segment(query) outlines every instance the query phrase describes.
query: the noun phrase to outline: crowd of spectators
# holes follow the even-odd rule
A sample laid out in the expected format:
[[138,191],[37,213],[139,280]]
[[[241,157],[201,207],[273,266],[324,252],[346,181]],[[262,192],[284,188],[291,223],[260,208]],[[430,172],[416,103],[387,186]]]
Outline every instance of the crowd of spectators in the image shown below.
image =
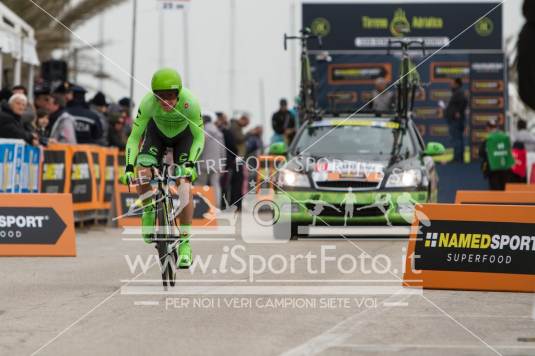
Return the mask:
[[80,86],[65,82],[52,88],[41,86],[36,87],[33,93],[33,103],[29,101],[27,89],[21,85],[2,89],[0,95],[0,138],[22,139],[29,144],[46,146],[54,143],[77,144],[93,144],[116,147],[121,149],[125,147],[132,121],[130,117],[131,101],[126,97],[115,103],[109,103],[103,93],[99,92],[90,100],[86,100],[86,90]]

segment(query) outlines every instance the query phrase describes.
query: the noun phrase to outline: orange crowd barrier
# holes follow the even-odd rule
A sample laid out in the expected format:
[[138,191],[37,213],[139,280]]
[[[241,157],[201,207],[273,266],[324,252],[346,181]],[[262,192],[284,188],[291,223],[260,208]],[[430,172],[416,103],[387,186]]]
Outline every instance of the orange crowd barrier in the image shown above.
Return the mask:
[[507,183],[506,186],[505,190],[507,191],[516,192],[535,192],[535,184],[512,183]]
[[531,192],[511,191],[457,191],[455,202],[457,204],[483,204],[490,205],[488,204],[501,205],[535,205],[535,191]]

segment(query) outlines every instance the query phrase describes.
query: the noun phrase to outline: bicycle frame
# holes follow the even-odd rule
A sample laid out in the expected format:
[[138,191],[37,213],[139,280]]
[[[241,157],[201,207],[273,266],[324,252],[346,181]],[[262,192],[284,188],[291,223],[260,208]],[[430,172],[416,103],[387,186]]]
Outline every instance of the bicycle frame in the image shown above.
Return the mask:
[[305,28],[300,31],[301,35],[299,36],[289,36],[284,33],[284,49],[287,50],[287,40],[299,40],[301,43],[301,55],[300,53],[301,65],[300,92],[299,94],[300,102],[298,107],[299,117],[299,123],[301,124],[311,120],[317,119],[320,116],[315,95],[315,90],[316,84],[313,80],[311,72],[310,61],[308,51],[308,41],[311,39],[316,39],[321,47],[322,45],[322,41],[321,36],[313,35],[312,36],[310,28]]
[[394,132],[394,137],[391,155],[391,164],[398,159],[402,146],[401,144],[406,133],[407,127],[407,122],[412,114],[417,89],[420,85],[418,72],[411,68],[412,63],[408,52],[411,45],[417,44],[421,49],[425,57],[425,45],[423,41],[419,40],[413,40],[409,41],[389,39],[388,43],[387,54],[389,54],[393,45],[399,45],[402,51],[401,58],[401,64],[400,79],[396,85],[397,107],[396,117],[400,124],[400,129]]

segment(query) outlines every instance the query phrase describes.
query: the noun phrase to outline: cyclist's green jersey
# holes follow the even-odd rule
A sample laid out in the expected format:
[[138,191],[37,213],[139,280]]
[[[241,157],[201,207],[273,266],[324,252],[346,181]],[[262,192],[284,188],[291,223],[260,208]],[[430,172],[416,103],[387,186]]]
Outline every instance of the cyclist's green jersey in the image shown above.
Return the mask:
[[193,138],[191,146],[189,150],[188,161],[193,162],[197,161],[204,147],[204,136],[203,123],[200,106],[197,100],[189,90],[183,87],[180,93],[178,102],[174,109],[168,112],[163,110],[152,92],[145,95],[140,104],[136,118],[133,123],[132,131],[128,139],[126,147],[126,165],[135,165],[139,150],[139,145],[144,132],[150,120],[153,120],[160,132],[169,138],[173,138],[189,127]]

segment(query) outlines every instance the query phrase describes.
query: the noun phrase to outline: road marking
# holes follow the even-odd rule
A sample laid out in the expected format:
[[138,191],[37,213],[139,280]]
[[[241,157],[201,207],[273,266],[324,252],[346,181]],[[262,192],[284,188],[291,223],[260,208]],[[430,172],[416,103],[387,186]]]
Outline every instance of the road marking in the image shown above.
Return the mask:
[[135,300],[134,305],[139,306],[157,306],[159,305],[159,301],[136,301]]
[[[236,239],[234,238],[192,238],[191,242],[193,243],[198,242],[205,242],[224,241],[236,241]],[[144,241],[143,238],[122,238],[122,241]]]
[[[255,282],[276,283],[293,283],[291,282],[302,283],[314,282],[325,283],[345,283],[343,282],[352,283],[379,283],[383,282],[388,283],[395,283],[399,285],[401,281],[400,279],[394,280],[383,280],[381,279],[375,280],[357,279],[359,280],[351,279],[304,279],[300,280],[296,279],[255,279]],[[418,282],[422,282],[422,280],[407,280],[405,281]]]
[[[239,279],[241,280],[235,279],[231,280],[231,279],[226,280],[222,279],[218,280],[207,280],[209,279],[201,280],[197,279],[193,280],[194,279],[190,280],[182,279],[184,280],[175,280],[175,283],[210,283],[214,282],[215,283],[234,283],[238,282],[239,283],[243,283],[248,282],[248,279]],[[135,279],[137,280],[122,279],[124,280],[120,280],[120,283],[157,283],[159,286],[162,282],[162,279],[147,279],[141,280]]]
[[388,307],[399,307],[408,306],[408,303],[406,302],[385,302],[384,301],[383,306]]
[[[437,345],[415,344],[342,344],[333,346],[333,348],[350,348],[356,351],[391,351],[389,352],[401,351],[405,349],[415,348],[422,349],[486,349],[486,346],[481,344],[473,345],[453,345],[449,344]],[[535,349],[535,346],[521,345],[495,345],[492,347],[499,349]]]
[[166,291],[160,286],[125,286],[121,287],[121,294],[126,295],[306,295],[311,296],[334,295],[404,295],[408,296],[413,295],[422,295],[422,290],[415,288],[390,287],[382,286],[241,286],[192,286],[188,285],[177,288],[170,288]]

